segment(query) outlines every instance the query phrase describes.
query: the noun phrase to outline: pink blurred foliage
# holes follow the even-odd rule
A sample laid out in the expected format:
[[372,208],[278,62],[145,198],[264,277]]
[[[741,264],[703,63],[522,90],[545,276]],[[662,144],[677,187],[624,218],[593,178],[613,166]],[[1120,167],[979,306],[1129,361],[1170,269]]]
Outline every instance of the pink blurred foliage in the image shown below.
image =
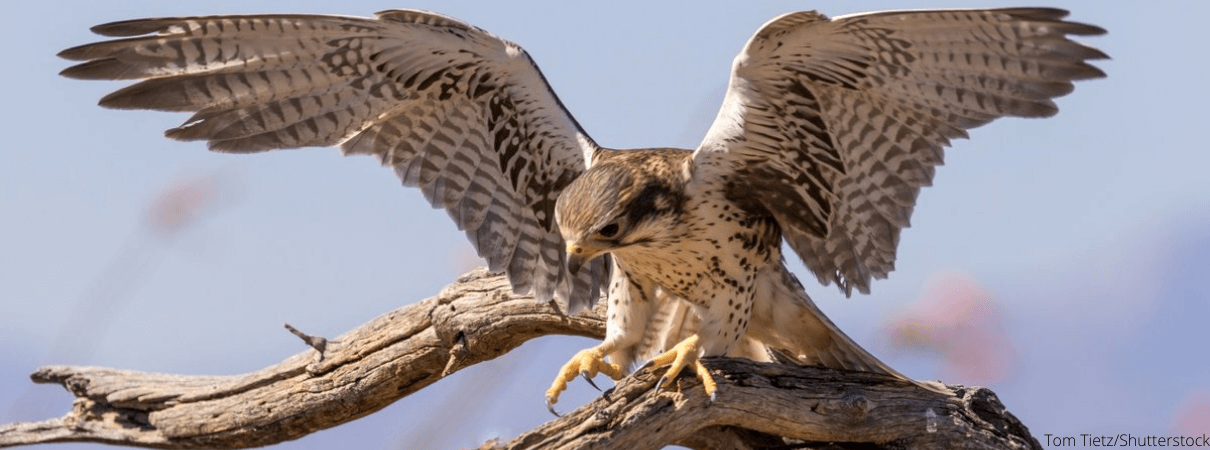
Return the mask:
[[1190,396],[1176,409],[1171,428],[1176,435],[1191,436],[1199,436],[1210,431],[1210,393],[1200,392]]
[[146,217],[147,227],[162,237],[171,237],[191,225],[196,223],[207,215],[213,213],[230,198],[223,193],[230,181],[221,173],[210,173],[210,174],[179,177],[157,195],[150,205]]
[[928,283],[920,300],[894,318],[887,327],[895,347],[939,354],[943,359],[940,378],[964,384],[985,385],[997,382],[1009,376],[1018,356],[1007,337],[1001,322],[1002,311],[991,294],[970,276],[956,272],[946,272],[937,275]]

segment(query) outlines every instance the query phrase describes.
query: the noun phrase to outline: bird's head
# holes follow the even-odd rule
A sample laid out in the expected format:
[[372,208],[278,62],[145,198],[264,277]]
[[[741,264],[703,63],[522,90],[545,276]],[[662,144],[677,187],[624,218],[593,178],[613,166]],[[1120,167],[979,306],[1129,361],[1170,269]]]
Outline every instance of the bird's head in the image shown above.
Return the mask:
[[555,217],[566,246],[568,269],[574,274],[584,264],[598,256],[619,250],[649,248],[665,239],[675,236],[680,219],[683,200],[683,184],[672,177],[662,176],[641,165],[608,162],[592,167],[565,188],[556,202]]

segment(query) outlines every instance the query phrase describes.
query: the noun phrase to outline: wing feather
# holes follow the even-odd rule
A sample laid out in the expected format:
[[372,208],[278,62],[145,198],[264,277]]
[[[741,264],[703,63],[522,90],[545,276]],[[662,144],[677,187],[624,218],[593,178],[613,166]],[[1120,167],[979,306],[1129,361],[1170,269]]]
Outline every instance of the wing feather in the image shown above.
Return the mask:
[[184,124],[165,133],[178,140],[205,140],[213,151],[252,152],[313,146],[339,146],[345,154],[371,154],[395,171],[405,186],[416,186],[433,206],[444,208],[493,270],[507,272],[515,290],[534,293],[541,300],[555,298],[575,312],[597,299],[604,272],[601,260],[572,278],[563,268],[564,247],[553,218],[555,200],[564,187],[582,173],[598,148],[561,104],[528,54],[516,45],[456,19],[425,12],[400,10],[379,13],[376,18],[305,15],[264,15],[139,19],[96,26],[95,33],[118,38],[64,50],[59,56],[82,62],[61,72],[67,77],[86,79],[140,80],[101,99],[102,107],[194,112]]
[[1102,28],[1062,20],[1068,12],[1044,7],[986,10],[891,11],[829,18],[814,12],[791,13],[773,20],[758,31],[735,60],[729,89],[718,117],[695,154],[695,176],[713,180],[730,200],[751,211],[776,217],[786,240],[824,285],[835,282],[843,292],[868,292],[871,278],[883,278],[893,269],[900,230],[908,225],[920,188],[929,185],[951,139],[967,137],[967,130],[1004,116],[1047,117],[1058,112],[1053,98],[1072,92],[1074,81],[1105,76],[1087,61],[1108,58],[1103,52],[1073,41],[1068,37],[1104,34]]

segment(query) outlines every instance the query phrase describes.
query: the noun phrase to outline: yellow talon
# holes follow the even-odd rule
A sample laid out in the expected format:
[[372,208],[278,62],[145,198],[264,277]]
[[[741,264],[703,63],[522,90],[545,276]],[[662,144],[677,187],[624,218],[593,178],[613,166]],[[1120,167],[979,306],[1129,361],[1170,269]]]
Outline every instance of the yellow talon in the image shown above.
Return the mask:
[[546,403],[549,410],[554,414],[559,415],[553,410],[553,405],[557,402],[560,395],[567,387],[568,383],[581,375],[590,380],[598,374],[604,374],[615,380],[619,380],[625,376],[625,371],[620,365],[604,362],[604,356],[610,349],[603,344],[599,346],[583,350],[578,353],[562,367],[546,394]]
[[672,349],[653,358],[646,366],[657,367],[666,365],[670,366],[664,376],[657,382],[655,389],[659,389],[666,381],[674,380],[686,366],[692,363],[697,376],[701,381],[708,397],[713,401],[717,398],[717,384],[699,359],[699,336],[694,334],[677,344]]
[[705,391],[712,404],[717,398],[717,385],[715,381],[709,373],[708,369],[702,364],[700,360],[695,360],[695,371],[702,383]]

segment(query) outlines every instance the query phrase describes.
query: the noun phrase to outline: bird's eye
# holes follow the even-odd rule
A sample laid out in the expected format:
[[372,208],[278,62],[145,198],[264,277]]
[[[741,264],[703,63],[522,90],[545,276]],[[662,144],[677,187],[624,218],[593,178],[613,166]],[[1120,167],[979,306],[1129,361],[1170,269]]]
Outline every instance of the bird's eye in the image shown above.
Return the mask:
[[598,234],[605,238],[612,238],[618,234],[619,228],[618,224],[615,222],[607,225],[601,228],[598,232]]

